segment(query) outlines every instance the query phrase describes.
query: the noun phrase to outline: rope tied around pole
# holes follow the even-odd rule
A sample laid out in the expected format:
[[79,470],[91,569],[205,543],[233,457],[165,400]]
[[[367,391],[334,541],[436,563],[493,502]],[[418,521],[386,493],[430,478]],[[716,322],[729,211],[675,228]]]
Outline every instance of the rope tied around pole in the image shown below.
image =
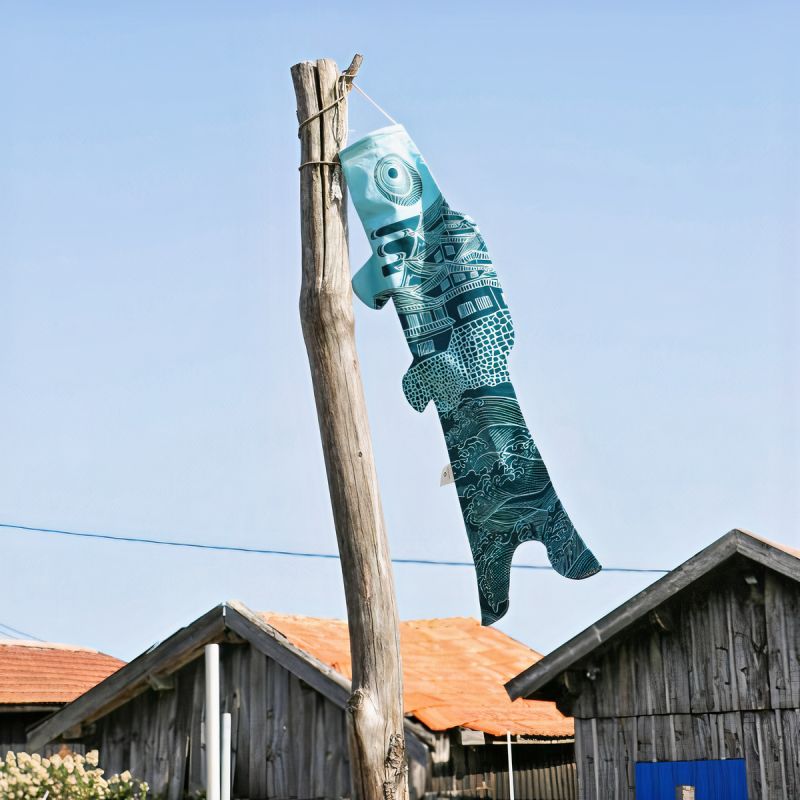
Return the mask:
[[[334,108],[345,99],[352,86],[352,80],[350,84],[346,86],[346,90],[343,92],[329,104],[301,122],[298,127],[298,137],[304,126],[305,126],[319,117],[326,112]],[[343,72],[340,78],[340,82],[346,76]]]
[[[300,136],[304,127],[332,109],[338,108],[339,104],[345,100],[350,91],[354,88],[394,125],[399,123],[392,117],[359,86],[355,82],[355,77],[363,60],[363,56],[356,54],[348,68],[342,72],[339,78],[340,86],[340,93],[332,102],[299,123],[298,128],[298,137]],[[303,163],[297,168],[300,170],[313,165],[336,167],[341,165],[340,161],[311,160]]]
[[[298,137],[301,136],[303,128],[310,123],[319,118],[325,113],[333,109],[338,109],[339,104],[344,101],[352,86],[352,82],[360,64],[362,56],[356,54],[349,68],[342,72],[337,82],[340,88],[338,96],[330,103],[298,124]],[[342,165],[338,159],[334,161],[320,160],[310,160],[302,163],[297,169],[301,171],[305,168],[311,166],[318,166],[322,167],[327,166],[334,168]]]
[[301,164],[297,169],[301,170],[305,167],[314,165],[331,166],[341,166],[341,163],[338,161],[308,161]]
[[336,107],[344,100],[351,89],[356,75],[364,58],[361,54],[356,54],[353,58],[350,65],[340,74],[339,81],[341,86],[339,95],[330,103],[301,122],[298,127],[298,137],[303,128],[326,112]]

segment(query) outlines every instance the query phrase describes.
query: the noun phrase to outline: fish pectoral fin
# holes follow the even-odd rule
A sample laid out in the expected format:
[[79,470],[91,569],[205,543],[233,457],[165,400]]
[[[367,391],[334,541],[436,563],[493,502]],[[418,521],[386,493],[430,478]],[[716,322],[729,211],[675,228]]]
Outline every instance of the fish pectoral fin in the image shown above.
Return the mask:
[[460,361],[448,346],[447,350],[415,361],[403,377],[403,389],[409,403],[418,411],[423,411],[432,399],[440,413],[445,413],[456,407],[463,393],[469,386],[469,378]]
[[407,371],[403,377],[402,382],[402,386],[404,394],[409,404],[418,412],[423,412],[433,398],[433,390],[426,373],[418,368],[416,361]]
[[394,259],[390,264],[387,259],[373,255],[356,273],[352,279],[352,288],[361,301],[373,309],[380,309],[385,305],[393,290],[402,284],[404,270],[404,259]]

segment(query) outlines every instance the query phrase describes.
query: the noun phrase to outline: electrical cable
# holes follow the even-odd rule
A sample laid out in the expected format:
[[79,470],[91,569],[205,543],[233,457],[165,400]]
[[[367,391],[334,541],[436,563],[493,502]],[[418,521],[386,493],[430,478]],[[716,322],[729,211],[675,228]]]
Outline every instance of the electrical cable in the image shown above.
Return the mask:
[[[0,523],[0,528],[37,533],[101,540],[204,550],[264,555],[273,555],[300,558],[339,560],[339,555],[335,554],[287,550],[258,548],[232,545],[211,544],[158,538],[118,535],[112,534],[49,528],[6,523]],[[392,562],[398,564],[457,567],[474,567],[474,562],[411,558],[391,558]],[[628,567],[604,567],[602,572],[629,573],[655,573],[664,574],[671,571],[667,569]],[[512,569],[539,570],[552,570],[550,565],[512,564]]]

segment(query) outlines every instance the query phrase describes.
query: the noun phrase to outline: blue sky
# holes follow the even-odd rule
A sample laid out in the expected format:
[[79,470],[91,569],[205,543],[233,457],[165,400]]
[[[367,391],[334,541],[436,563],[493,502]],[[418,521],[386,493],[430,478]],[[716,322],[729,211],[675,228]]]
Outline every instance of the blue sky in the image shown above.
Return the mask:
[[[59,3],[4,3],[0,42],[0,370],[0,522],[260,547],[334,552],[335,544],[310,380],[299,323],[298,146],[289,66],[302,59],[330,56],[345,66],[356,50],[366,55],[359,82],[410,130],[451,203],[477,219],[501,276],[518,332],[511,368],[524,411],[569,514],[605,565],[671,568],[736,525],[800,546],[799,241],[798,6],[790,3],[403,3]],[[85,644],[130,658],[224,599],[237,597],[256,609],[331,616],[345,614],[337,562],[199,552],[77,540],[0,530],[0,621],[47,639]],[[395,557],[470,559],[454,488],[437,486],[446,453],[434,410],[419,415],[406,404],[399,384],[410,358],[393,312],[356,307],[357,335],[391,548]],[[510,612],[498,627],[542,651],[548,651],[647,584],[652,577],[605,573],[576,584],[549,572],[514,571]],[[479,614],[471,569],[397,565],[395,574],[402,617]],[[352,139],[384,124],[378,113],[355,93],[351,100]],[[367,243],[353,214],[350,250],[354,269],[367,257]],[[531,543],[517,550],[517,561],[545,564],[543,547]]]

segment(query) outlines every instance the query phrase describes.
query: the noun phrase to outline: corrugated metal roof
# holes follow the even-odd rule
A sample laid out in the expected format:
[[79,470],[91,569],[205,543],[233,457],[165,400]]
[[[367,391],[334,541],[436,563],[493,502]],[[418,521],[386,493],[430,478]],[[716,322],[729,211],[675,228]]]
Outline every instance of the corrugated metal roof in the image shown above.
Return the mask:
[[[401,644],[404,677],[405,711],[432,730],[439,731],[457,727],[463,727],[499,736],[509,731],[513,734],[554,738],[573,737],[573,720],[560,713],[552,702],[522,699],[510,701],[503,684],[539,658],[540,654],[496,629],[482,626],[476,619],[458,617],[401,622]],[[352,678],[347,625],[344,621],[264,612],[260,616],[289,639],[291,643],[338,671],[348,679]]]
[[42,704],[59,704],[71,701],[104,679],[124,665],[123,661],[91,649],[59,644],[13,640],[0,640],[0,704],[13,705]]

